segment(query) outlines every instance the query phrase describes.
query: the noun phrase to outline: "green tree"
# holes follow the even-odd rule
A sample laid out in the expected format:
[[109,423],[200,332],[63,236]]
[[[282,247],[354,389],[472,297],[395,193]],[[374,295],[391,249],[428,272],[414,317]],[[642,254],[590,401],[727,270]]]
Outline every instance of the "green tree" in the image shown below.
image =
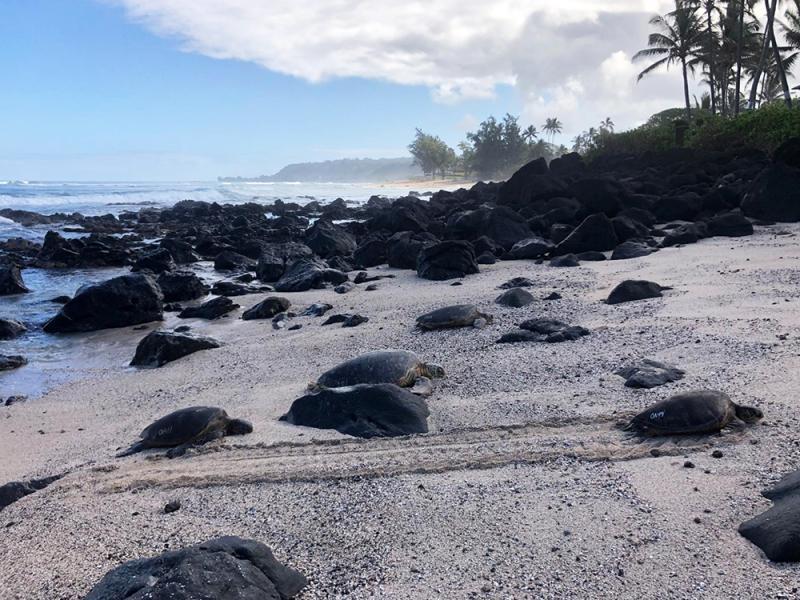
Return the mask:
[[447,169],[455,164],[456,158],[455,151],[438,137],[425,133],[421,130],[416,128],[416,134],[414,140],[408,147],[409,150],[414,159],[414,164],[419,165],[424,174],[435,177],[438,172],[442,177],[446,177]]
[[560,134],[563,128],[563,124],[559,120],[559,119],[555,117],[553,118],[547,118],[545,123],[542,127],[544,131],[548,134],[552,142],[557,134]]
[[657,28],[656,32],[650,34],[648,41],[648,47],[636,53],[632,59],[658,58],[655,62],[643,70],[638,76],[639,81],[654,71],[662,67],[668,68],[677,63],[681,66],[683,81],[686,118],[691,120],[691,109],[688,79],[689,71],[694,69],[692,59],[700,50],[702,43],[702,30],[694,7],[677,0],[675,10],[662,16],[658,15],[650,19],[650,24]]

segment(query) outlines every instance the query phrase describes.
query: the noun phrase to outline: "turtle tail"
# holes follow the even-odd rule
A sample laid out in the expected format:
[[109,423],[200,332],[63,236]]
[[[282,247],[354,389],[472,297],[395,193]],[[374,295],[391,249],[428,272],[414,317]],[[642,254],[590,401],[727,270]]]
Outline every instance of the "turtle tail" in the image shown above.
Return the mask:
[[116,458],[125,457],[139,452],[145,449],[145,444],[141,441],[135,443],[125,450],[116,454]]

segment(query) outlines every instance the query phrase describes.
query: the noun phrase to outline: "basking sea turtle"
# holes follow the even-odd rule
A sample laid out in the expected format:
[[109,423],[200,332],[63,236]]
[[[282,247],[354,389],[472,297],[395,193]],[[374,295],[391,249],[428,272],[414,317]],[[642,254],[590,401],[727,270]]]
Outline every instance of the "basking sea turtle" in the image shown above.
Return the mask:
[[406,388],[419,395],[429,395],[432,391],[431,378],[441,378],[445,375],[442,367],[432,364],[426,364],[413,352],[398,350],[381,350],[367,353],[342,363],[322,374],[316,383],[311,385],[311,389],[350,387],[359,384],[373,384],[390,383]]
[[423,330],[435,330],[474,326],[480,328],[493,321],[493,316],[480,312],[475,305],[454,305],[435,310],[417,318],[417,326]]
[[215,407],[199,407],[182,408],[159,419],[143,430],[138,441],[125,451],[118,453],[117,457],[127,456],[151,448],[170,448],[166,455],[171,458],[183,455],[189,447],[203,444],[228,435],[241,435],[251,433],[253,429],[252,425],[245,420],[229,418],[225,410]]
[[705,433],[718,431],[729,425],[736,419],[749,423],[755,423],[763,417],[762,411],[757,408],[737,405],[724,393],[716,391],[694,391],[676,395],[654,404],[631,420],[625,429],[645,435],[665,435]]

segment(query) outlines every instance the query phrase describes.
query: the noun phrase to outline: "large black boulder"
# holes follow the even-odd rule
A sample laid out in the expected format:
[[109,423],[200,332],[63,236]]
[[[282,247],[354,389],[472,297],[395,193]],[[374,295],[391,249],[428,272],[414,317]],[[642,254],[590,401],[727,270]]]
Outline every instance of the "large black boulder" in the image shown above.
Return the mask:
[[386,239],[374,238],[365,241],[355,250],[353,257],[357,264],[365,268],[373,267],[387,262],[388,254],[388,245]]
[[741,237],[751,235],[755,232],[752,223],[740,212],[736,211],[732,211],[714,217],[708,221],[708,234],[712,236]]
[[293,242],[285,243],[270,243],[263,246],[261,252],[256,268],[256,274],[259,279],[264,282],[273,282],[277,281],[282,277],[286,270],[287,265],[300,258],[312,258],[314,253],[309,247],[304,244]]
[[170,252],[164,248],[159,248],[143,255],[135,262],[131,269],[133,272],[148,271],[157,274],[169,271],[175,269],[176,265]]
[[498,204],[511,207],[517,210],[528,206],[534,201],[567,195],[567,185],[558,177],[550,173],[546,162],[542,157],[523,166],[504,183],[500,187],[497,200]]
[[245,271],[254,269],[256,266],[256,261],[246,256],[230,250],[224,250],[214,257],[214,269],[218,271]]
[[610,260],[622,260],[636,258],[646,256],[653,253],[655,250],[647,244],[643,242],[631,240],[628,240],[616,247],[612,253]]
[[323,258],[327,258],[335,256],[350,256],[356,249],[356,242],[352,235],[342,228],[324,219],[320,219],[310,228],[306,231],[304,243],[318,255]]
[[0,296],[22,294],[30,291],[23,282],[20,270],[16,265],[0,265]]
[[511,249],[505,258],[513,260],[536,259],[541,257],[553,251],[556,245],[543,238],[536,236],[532,236],[525,239],[518,241]]
[[613,217],[622,209],[623,205],[629,194],[625,187],[616,180],[605,177],[590,177],[573,182],[569,187],[569,194],[578,200],[583,208],[585,214],[602,213],[609,217]]
[[363,438],[397,436],[428,432],[427,419],[429,411],[424,400],[405,389],[392,384],[361,384],[344,388],[323,389],[295,400],[288,413],[282,416],[281,420],[297,425],[325,429],[334,429],[345,434]]
[[174,261],[179,264],[187,264],[197,262],[199,258],[192,248],[191,244],[183,240],[175,238],[165,238],[160,241],[161,247],[169,251]]
[[20,355],[10,355],[0,354],[0,372],[8,370],[16,369],[26,365],[28,361],[26,358]]
[[134,357],[131,362],[131,366],[155,368],[201,350],[221,347],[219,342],[209,337],[198,336],[186,333],[180,333],[161,331],[153,331],[143,338],[137,346]]
[[101,283],[81,288],[70,301],[63,306],[59,313],[47,322],[42,329],[49,333],[82,332],[135,325],[163,319],[163,296],[159,287],[149,276],[141,274],[131,274],[113,278]]
[[177,271],[175,272],[164,272],[157,278],[157,282],[162,291],[165,302],[176,302],[192,300],[205,296],[208,292],[209,288],[194,272]]
[[426,232],[416,233],[409,231],[404,231],[392,235],[387,242],[387,262],[390,267],[404,269],[416,269],[418,257],[421,250],[426,247],[440,242],[434,235]]
[[679,195],[662,197],[656,203],[653,209],[654,213],[660,222],[676,220],[692,221],[703,208],[703,198],[694,192],[686,192]]
[[773,154],[773,160],[791,167],[800,168],[800,137],[794,137],[788,139],[777,148]]
[[485,207],[455,215],[447,224],[447,233],[451,238],[472,241],[485,235],[507,251],[517,242],[529,236],[533,233],[523,217],[513,210],[504,206],[499,206],[492,208]]
[[26,331],[27,331],[27,327],[19,321],[11,319],[6,319],[0,318],[0,340],[9,340],[17,337]]
[[769,559],[775,562],[800,562],[800,469],[783,477],[775,486],[762,492],[762,495],[774,502],[771,508],[739,526],[738,532],[759,547]]
[[708,236],[708,226],[703,222],[689,223],[682,224],[674,228],[667,230],[666,235],[662,241],[661,246],[666,247],[695,243]]
[[240,307],[228,297],[223,296],[212,299],[198,306],[190,307],[183,309],[178,315],[179,318],[198,318],[210,320],[214,320]]
[[765,168],[751,184],[741,204],[742,211],[746,216],[758,219],[782,222],[800,222],[800,169],[788,166],[782,163],[776,163]]
[[606,251],[614,249],[618,245],[618,240],[613,223],[604,213],[598,213],[589,216],[565,239],[559,243],[553,252],[554,255],[577,254],[588,251]]
[[327,264],[317,259],[309,258],[301,258],[292,263],[281,278],[275,284],[275,290],[281,292],[296,292],[322,288],[327,284],[338,285],[348,280],[348,276],[341,271],[329,268]]
[[13,481],[0,486],[0,511],[10,505],[26,496],[41,490],[62,477],[62,475],[56,475],[43,478],[24,481]]
[[297,595],[308,583],[306,578],[299,572],[278,562],[268,547],[258,541],[226,536],[175,551],[169,551],[152,558],[131,560],[111,570],[92,589],[83,600],[287,600]]
[[419,277],[438,281],[464,277],[469,274],[474,274],[479,272],[473,248],[469,242],[459,240],[457,241],[447,241],[431,246],[423,248],[419,254],[417,264],[417,273]]
[[406,197],[397,200],[387,209],[381,211],[368,221],[367,225],[370,230],[375,231],[382,230],[394,233],[407,231],[418,233],[427,231],[431,221],[429,214],[430,208],[429,204],[413,197]]
[[271,296],[262,301],[242,313],[242,320],[270,319],[279,314],[287,311],[292,304],[288,299],[283,297]]

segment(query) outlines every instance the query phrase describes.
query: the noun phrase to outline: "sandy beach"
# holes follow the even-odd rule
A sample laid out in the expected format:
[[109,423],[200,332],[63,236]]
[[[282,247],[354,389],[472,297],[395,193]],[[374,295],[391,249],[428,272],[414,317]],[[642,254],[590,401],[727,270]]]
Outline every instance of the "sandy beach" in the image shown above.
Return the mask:
[[[269,545],[281,561],[302,571],[312,582],[299,598],[790,598],[798,595],[800,566],[775,566],[737,532],[738,525],[771,505],[759,492],[799,464],[797,392],[800,388],[800,225],[757,227],[754,236],[735,239],[718,237],[636,259],[583,264],[576,268],[554,268],[529,261],[498,262],[463,280],[462,286],[419,279],[414,272],[377,267],[369,272],[396,275],[368,293],[362,286],[343,296],[326,289],[285,295],[296,309],[318,301],[333,303],[335,312],[359,312],[371,320],[357,328],[321,327],[321,319],[298,317],[300,331],[273,330],[269,321],[241,321],[236,313],[203,329],[225,344],[154,370],[113,370],[100,377],[68,383],[37,399],[0,409],[0,482],[67,472],[61,480],[0,512],[0,596],[4,599],[80,599],[110,569],[122,562],[228,534],[257,539]],[[429,435],[365,441],[277,421],[322,371],[363,352],[386,348],[410,349],[447,370],[430,399]],[[720,389],[738,402],[761,407],[766,417],[759,425],[728,429],[719,435],[645,443],[618,430],[619,422],[656,400],[691,389]],[[218,441],[170,461],[153,451],[120,460],[112,457],[154,419],[182,406],[221,405],[232,415],[253,421],[252,435]],[[501,335],[531,317],[551,317],[591,329],[589,337],[560,344],[494,344]],[[488,328],[422,333],[413,328],[416,316],[440,306],[470,302],[495,316]],[[665,361],[686,370],[685,379],[651,390],[630,390],[613,371],[641,357]],[[615,284],[628,279],[649,279],[674,288],[662,298],[613,306],[601,302]],[[493,304],[500,284],[517,275],[533,279],[536,302],[518,310]],[[164,504],[180,498],[181,510],[164,515]],[[236,299],[245,308],[264,298],[260,295]],[[564,299],[543,301],[554,290]]]

